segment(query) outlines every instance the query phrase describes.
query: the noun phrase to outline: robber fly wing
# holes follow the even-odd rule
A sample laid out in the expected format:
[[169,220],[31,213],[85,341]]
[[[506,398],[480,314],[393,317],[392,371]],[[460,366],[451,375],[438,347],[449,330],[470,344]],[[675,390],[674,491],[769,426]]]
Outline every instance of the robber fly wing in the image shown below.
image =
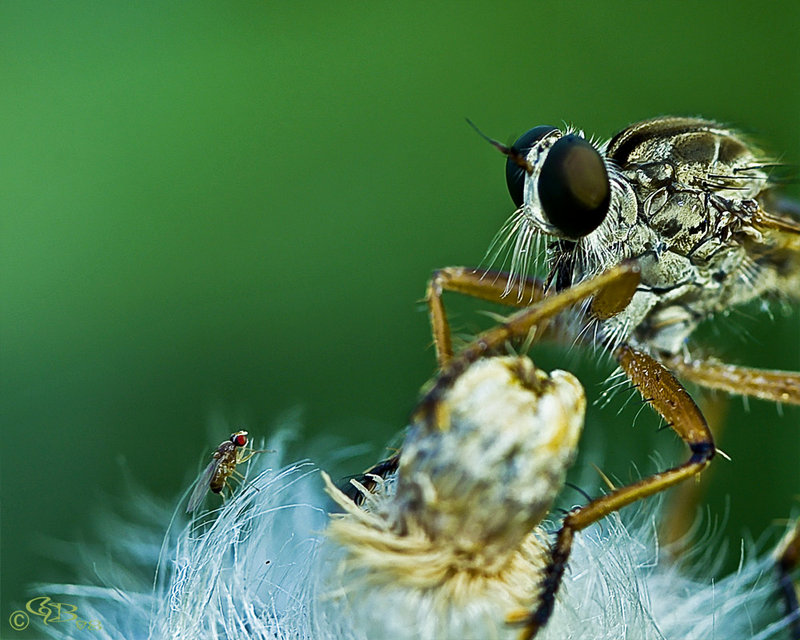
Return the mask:
[[215,458],[208,465],[197,480],[191,495],[187,506],[186,513],[190,513],[196,509],[202,501],[209,489],[209,484],[214,474],[219,463],[219,459]]
[[[800,252],[800,217],[796,217],[795,211],[789,208],[786,208],[778,213],[769,212],[761,210],[756,216],[754,221],[757,228],[774,232],[773,241],[776,249],[780,249],[795,253]],[[796,210],[800,211],[800,207]]]
[[800,219],[783,212],[779,213],[771,213],[764,211],[760,211],[755,221],[761,226],[777,230],[785,233],[796,234],[800,234]]

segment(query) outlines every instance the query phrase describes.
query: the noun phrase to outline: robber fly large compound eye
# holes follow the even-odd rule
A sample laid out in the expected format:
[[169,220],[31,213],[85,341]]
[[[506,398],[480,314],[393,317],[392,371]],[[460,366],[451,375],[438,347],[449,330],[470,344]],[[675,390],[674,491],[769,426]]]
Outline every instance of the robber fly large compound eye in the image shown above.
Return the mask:
[[519,164],[518,160],[525,159],[532,148],[543,138],[548,134],[556,130],[555,127],[544,125],[535,127],[519,137],[512,146],[506,162],[506,177],[508,189],[512,199],[517,207],[522,207],[524,200],[524,186],[526,171],[524,167]]
[[611,190],[608,174],[602,158],[595,148],[580,136],[570,134],[559,139],[551,148],[543,164],[538,181],[538,196],[544,213],[549,222],[558,228],[565,236],[574,239],[587,235],[601,224],[609,209]]

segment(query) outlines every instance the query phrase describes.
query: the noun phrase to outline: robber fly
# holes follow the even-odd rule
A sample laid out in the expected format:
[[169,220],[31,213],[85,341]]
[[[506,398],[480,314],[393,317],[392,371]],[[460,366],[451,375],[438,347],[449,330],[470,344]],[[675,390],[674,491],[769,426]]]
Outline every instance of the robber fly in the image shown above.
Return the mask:
[[[485,272],[460,266],[435,271],[426,294],[440,371],[436,386],[447,387],[471,362],[499,351],[508,340],[524,341],[534,327],[537,335],[559,335],[564,329],[561,312],[579,304],[583,327],[576,339],[606,348],[644,398],[690,447],[690,458],[682,464],[611,492],[566,517],[553,548],[540,602],[523,622],[525,638],[530,638],[548,621],[574,533],[611,511],[676,484],[702,471],[717,452],[706,420],[675,374],[706,387],[785,403],[800,404],[800,373],[767,371],[726,364],[692,354],[687,339],[702,320],[741,304],[770,297],[800,299],[800,208],[776,195],[770,172],[776,165],[741,135],[717,123],[701,119],[665,117],[634,124],[604,143],[592,143],[580,132],[543,125],[530,130],[509,147],[490,141],[507,156],[506,175],[509,192],[517,208],[494,241],[494,255],[511,254],[510,272]],[[454,355],[449,325],[442,300],[443,291],[453,291],[522,309]],[[548,276],[541,281],[526,273],[543,241]],[[402,452],[377,466],[385,473],[397,468]],[[420,408],[434,410],[437,403],[424,400]],[[364,475],[369,490],[372,476]]]
[[264,452],[260,450],[244,451],[248,443],[248,431],[238,431],[231,434],[229,439],[222,442],[212,456],[212,460],[205,469],[197,481],[188,503],[186,512],[190,513],[198,507],[209,489],[214,493],[219,494],[227,484],[228,478],[234,474],[241,476],[236,470],[237,465],[244,463],[257,453]]

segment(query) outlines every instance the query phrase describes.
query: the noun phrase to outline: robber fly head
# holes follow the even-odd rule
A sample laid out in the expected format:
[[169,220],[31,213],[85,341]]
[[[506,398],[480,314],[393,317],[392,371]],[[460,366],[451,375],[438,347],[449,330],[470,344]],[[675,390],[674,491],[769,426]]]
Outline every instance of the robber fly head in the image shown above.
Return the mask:
[[593,145],[577,133],[564,133],[553,126],[537,126],[524,134],[510,147],[506,164],[506,178],[509,192],[514,202],[530,222],[548,234],[574,240],[587,235],[599,227],[608,212],[611,199],[611,184],[604,158]]
[[546,288],[564,289],[631,259],[641,268],[641,283],[629,307],[605,323],[601,334],[609,345],[623,338],[654,352],[677,354],[700,321],[754,299],[800,297],[800,224],[795,209],[777,194],[771,172],[777,165],[743,135],[719,123],[698,118],[662,117],[631,124],[606,142],[590,142],[579,132],[541,125],[530,130],[509,147],[493,142],[506,156],[506,184],[517,208],[495,238],[486,257],[490,265],[510,260],[505,296],[516,288],[520,299],[528,276],[533,275],[542,256],[547,264]]

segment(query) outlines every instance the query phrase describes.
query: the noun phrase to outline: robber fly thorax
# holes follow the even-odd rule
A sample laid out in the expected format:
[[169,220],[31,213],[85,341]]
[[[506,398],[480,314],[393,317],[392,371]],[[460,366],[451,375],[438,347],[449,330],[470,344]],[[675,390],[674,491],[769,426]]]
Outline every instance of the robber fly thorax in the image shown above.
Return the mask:
[[764,297],[800,298],[800,222],[790,214],[791,207],[775,197],[770,172],[776,165],[738,133],[714,122],[690,118],[664,117],[633,124],[602,144],[592,144],[580,132],[540,126],[526,133],[510,148],[501,147],[508,156],[506,174],[510,192],[518,208],[495,240],[495,252],[511,251],[511,271],[506,294],[522,282],[530,255],[541,237],[550,237],[545,254],[549,270],[546,286],[560,291],[629,259],[639,263],[641,281],[629,305],[613,317],[600,321],[597,336],[610,347],[624,341],[657,357],[678,355],[701,320],[734,307]]

